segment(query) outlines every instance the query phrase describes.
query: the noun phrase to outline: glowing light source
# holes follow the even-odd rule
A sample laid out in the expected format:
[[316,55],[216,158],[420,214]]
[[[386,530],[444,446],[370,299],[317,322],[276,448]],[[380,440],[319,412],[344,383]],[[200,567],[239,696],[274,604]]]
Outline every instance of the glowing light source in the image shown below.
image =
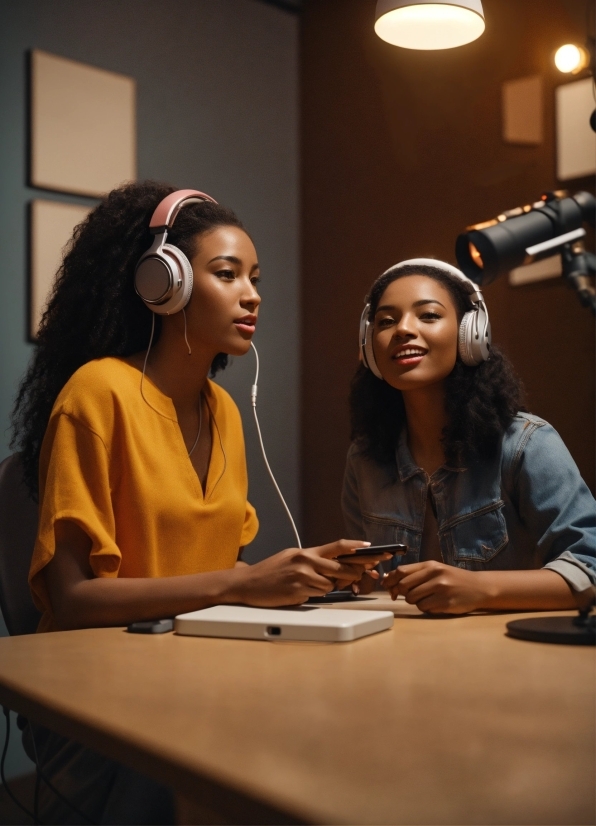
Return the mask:
[[469,250],[470,256],[472,260],[479,268],[484,269],[484,263],[481,254],[473,243],[469,241]]
[[481,0],[451,0],[445,3],[426,0],[377,0],[375,31],[380,38],[394,45],[404,48],[423,50],[433,50],[454,48],[473,41],[483,33],[485,25]]
[[565,44],[558,49],[555,54],[554,61],[558,70],[564,73],[577,73],[586,67],[589,62],[589,56],[587,50],[580,46],[573,44]]

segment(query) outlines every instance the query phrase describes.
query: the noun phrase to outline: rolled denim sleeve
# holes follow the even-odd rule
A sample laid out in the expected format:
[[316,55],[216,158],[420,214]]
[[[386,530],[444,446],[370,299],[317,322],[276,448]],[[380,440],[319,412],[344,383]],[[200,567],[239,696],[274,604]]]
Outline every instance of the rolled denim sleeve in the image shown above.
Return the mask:
[[516,470],[516,486],[519,514],[536,541],[537,564],[560,573],[574,591],[581,591],[596,583],[596,503],[564,443],[552,426],[544,423],[533,431],[519,455]]
[[343,483],[341,503],[347,534],[347,538],[365,540],[366,537],[361,517],[361,512],[355,468],[355,458],[356,448],[353,444],[348,451]]

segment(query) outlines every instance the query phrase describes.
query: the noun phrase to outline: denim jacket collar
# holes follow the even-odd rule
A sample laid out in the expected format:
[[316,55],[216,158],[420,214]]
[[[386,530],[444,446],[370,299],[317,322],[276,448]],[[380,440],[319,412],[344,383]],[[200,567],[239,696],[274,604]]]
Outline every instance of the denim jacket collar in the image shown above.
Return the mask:
[[[417,474],[425,474],[425,471],[416,465],[410,452],[407,440],[407,427],[403,426],[400,433],[396,449],[396,460],[399,478],[403,483]],[[444,471],[457,473],[466,471],[467,467],[453,467],[446,464],[437,469],[433,475],[434,477]]]

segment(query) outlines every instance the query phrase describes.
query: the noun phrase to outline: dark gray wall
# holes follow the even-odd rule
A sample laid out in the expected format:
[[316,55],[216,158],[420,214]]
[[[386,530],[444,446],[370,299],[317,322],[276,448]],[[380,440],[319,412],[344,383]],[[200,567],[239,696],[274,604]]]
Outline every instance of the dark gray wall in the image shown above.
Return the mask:
[[[202,189],[237,211],[255,239],[263,274],[260,322],[255,341],[261,357],[259,412],[270,462],[293,511],[299,514],[298,423],[299,290],[298,285],[298,17],[256,0],[171,0],[166,4],[153,0],[0,0],[0,109],[2,122],[0,129],[0,291],[0,460],[9,454],[9,415],[16,388],[33,350],[26,340],[26,207],[31,198],[44,197],[78,203],[93,203],[85,199],[44,193],[26,186],[26,52],[33,47],[135,77],[138,85],[138,176],[171,182],[176,186]],[[249,466],[250,497],[261,518],[261,531],[246,556],[253,561],[295,542],[263,466],[250,413],[249,394],[254,372],[253,356],[236,360],[220,381],[235,397],[243,414]],[[14,775],[28,769],[24,757],[12,751],[9,773]]]

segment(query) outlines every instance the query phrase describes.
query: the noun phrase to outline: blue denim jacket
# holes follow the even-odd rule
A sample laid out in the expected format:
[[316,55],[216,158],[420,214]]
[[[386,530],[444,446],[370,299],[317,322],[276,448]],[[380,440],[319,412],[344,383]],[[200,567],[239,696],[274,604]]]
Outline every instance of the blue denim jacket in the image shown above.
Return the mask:
[[430,477],[414,463],[408,447],[406,428],[402,429],[393,463],[382,465],[364,456],[355,442],[349,449],[343,487],[342,505],[349,538],[367,539],[374,544],[403,543],[409,547],[407,556],[394,559],[394,566],[418,561],[429,484],[435,501],[441,553],[445,563],[470,570],[500,570],[549,568],[560,574],[574,590],[581,591],[596,583],[596,503],[563,442],[552,426],[536,416],[520,412],[503,436],[498,454],[491,462],[477,462],[461,468],[442,466]]

